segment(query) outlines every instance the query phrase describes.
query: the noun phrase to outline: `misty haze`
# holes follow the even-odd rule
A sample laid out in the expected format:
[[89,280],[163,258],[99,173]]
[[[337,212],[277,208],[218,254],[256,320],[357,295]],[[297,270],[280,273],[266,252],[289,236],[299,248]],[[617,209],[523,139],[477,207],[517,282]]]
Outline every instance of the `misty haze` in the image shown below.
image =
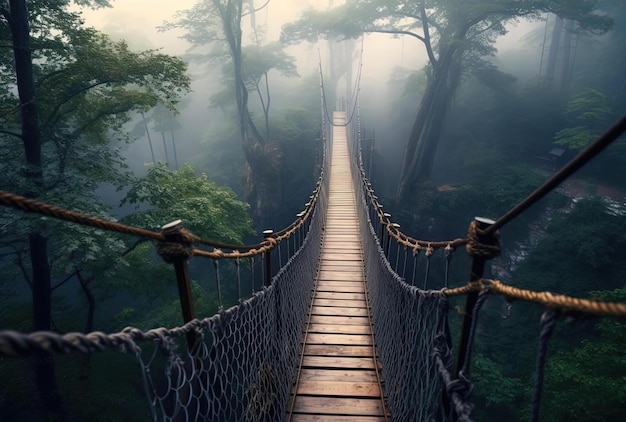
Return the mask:
[[626,410],[626,284],[626,4],[621,0],[178,0],[0,0],[0,205],[0,421],[183,420],[231,421],[334,420],[619,421]]

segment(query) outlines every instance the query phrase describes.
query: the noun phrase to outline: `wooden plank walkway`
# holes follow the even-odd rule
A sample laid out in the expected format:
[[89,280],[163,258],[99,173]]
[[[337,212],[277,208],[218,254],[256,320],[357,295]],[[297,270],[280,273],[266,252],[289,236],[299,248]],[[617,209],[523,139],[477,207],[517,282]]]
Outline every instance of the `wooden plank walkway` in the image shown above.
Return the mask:
[[[351,178],[345,127],[334,126],[329,199],[320,266],[308,323],[298,381],[292,396],[292,405],[288,421],[387,421],[379,380],[368,307],[366,301],[362,254],[356,210],[356,200]],[[333,112],[333,123],[346,124],[346,112]]]

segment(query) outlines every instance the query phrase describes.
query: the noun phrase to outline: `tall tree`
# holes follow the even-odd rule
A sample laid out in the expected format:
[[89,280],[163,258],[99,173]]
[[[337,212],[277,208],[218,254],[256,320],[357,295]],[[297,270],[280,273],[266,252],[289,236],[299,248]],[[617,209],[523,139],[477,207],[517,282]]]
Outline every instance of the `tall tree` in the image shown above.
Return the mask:
[[[11,0],[0,4],[0,37],[11,45],[12,55],[6,50],[7,44],[0,46],[1,59],[0,66],[0,135],[4,144],[2,161],[3,183],[28,196],[44,199],[66,197],[60,205],[81,199],[80,204],[85,205],[98,182],[119,182],[122,165],[119,152],[109,147],[109,140],[123,140],[124,136],[112,137],[111,132],[121,133],[121,127],[127,120],[126,112],[149,107],[161,100],[172,106],[189,85],[183,62],[155,52],[131,53],[123,42],[115,44],[93,30],[83,28],[79,13],[69,12],[70,0],[40,1]],[[52,278],[49,246],[51,231],[45,220],[33,219],[23,222],[13,213],[3,212],[2,218],[7,221],[12,233],[2,239],[20,252],[27,251],[28,260],[16,256],[32,291],[33,330],[52,330]],[[57,396],[53,361],[50,355],[43,355],[34,363],[43,409],[50,418],[61,418],[62,406]],[[106,0],[77,0],[79,6],[107,6]],[[26,248],[15,247],[21,239],[26,239]],[[19,154],[19,146],[14,139],[20,139],[23,154]]]
[[306,40],[313,41],[320,35],[328,37],[355,37],[365,33],[385,33],[410,36],[421,43],[428,57],[428,82],[411,131],[404,154],[400,179],[396,191],[397,198],[401,199],[410,194],[415,183],[429,179],[448,108],[461,80],[462,72],[468,68],[468,64],[482,62],[481,58],[494,52],[493,43],[498,36],[506,33],[505,24],[520,17],[537,18],[541,12],[551,11],[562,17],[577,21],[582,29],[602,32],[610,28],[610,18],[594,13],[596,1],[578,0],[567,2],[557,2],[549,0],[533,0],[525,1],[509,0],[497,1],[477,0],[461,2],[453,0],[349,0],[344,4],[326,12],[309,10],[296,22],[286,25],[283,29],[282,39],[289,42]]
[[[229,66],[232,70],[232,87],[237,111],[241,141],[248,168],[246,172],[249,187],[247,194],[256,223],[264,227],[279,207],[281,197],[280,182],[275,176],[277,171],[276,166],[280,161],[280,152],[277,147],[258,127],[249,108],[249,79],[246,74],[246,67],[242,34],[242,19],[248,15],[252,16],[262,8],[266,6],[268,2],[263,3],[259,8],[253,9],[253,2],[240,0],[201,0],[192,8],[178,13],[175,21],[164,25],[164,29],[181,28],[187,31],[184,38],[191,43],[193,49],[200,52],[197,56],[205,61],[230,62]],[[264,110],[267,106],[267,97],[265,97]]]

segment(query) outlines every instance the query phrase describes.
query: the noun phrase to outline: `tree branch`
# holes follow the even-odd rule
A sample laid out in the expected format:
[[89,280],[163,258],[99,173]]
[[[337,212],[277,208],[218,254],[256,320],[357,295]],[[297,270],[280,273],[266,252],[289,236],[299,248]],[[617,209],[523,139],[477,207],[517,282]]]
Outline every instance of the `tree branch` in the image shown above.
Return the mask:
[[67,103],[74,98],[85,92],[101,85],[117,82],[113,79],[105,79],[107,80],[98,81],[81,88],[71,94],[66,96],[61,102],[56,105],[50,114],[49,118],[46,121],[41,127],[50,127],[48,126],[55,115],[63,105]]
[[374,28],[366,28],[363,32],[370,33],[381,33],[399,35],[407,35],[416,38],[421,41],[421,42],[426,43],[426,42],[425,38],[415,33],[409,31],[403,30],[390,30]]
[[2,133],[10,135],[23,139],[22,134],[19,132],[15,130],[10,129],[6,129],[0,128],[0,133]]
[[66,283],[70,280],[75,276],[77,275],[77,270],[74,271],[74,272],[67,276],[64,280],[60,282],[56,285],[51,288],[51,291],[53,291],[60,287]]
[[263,5],[258,8],[248,12],[241,15],[242,18],[253,13],[255,13],[262,10],[263,9],[269,4],[271,0],[267,0]]
[[121,257],[123,257],[125,256],[134,250],[138,246],[143,243],[151,241],[151,239],[143,238],[139,238],[134,244],[128,248],[123,252],[122,251]]
[[424,33],[424,41],[429,59],[434,67],[438,64],[437,60],[432,49],[428,20],[425,7],[425,2],[426,1],[422,0],[420,9],[422,25]]
[[32,281],[28,273],[28,271],[25,265],[21,255],[17,250],[16,253],[18,266],[20,269],[23,275],[24,279],[29,286],[29,287],[32,291],[33,286]]

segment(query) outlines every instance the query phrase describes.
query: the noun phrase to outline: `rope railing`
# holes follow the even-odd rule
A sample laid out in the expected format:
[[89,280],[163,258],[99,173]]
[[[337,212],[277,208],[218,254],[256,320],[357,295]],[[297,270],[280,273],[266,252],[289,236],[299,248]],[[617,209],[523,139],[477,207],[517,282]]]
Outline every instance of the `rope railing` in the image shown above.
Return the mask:
[[[356,183],[360,183],[368,205],[371,209],[370,216],[373,222],[377,221],[382,229],[378,241],[384,246],[384,240],[393,239],[402,247],[416,255],[423,251],[428,254],[440,249],[450,252],[461,246],[465,246],[470,256],[487,256],[487,260],[499,254],[499,247],[481,243],[476,232],[478,228],[476,221],[471,222],[468,237],[442,241],[433,241],[416,239],[402,232],[397,224],[393,224],[389,214],[383,211],[384,207],[379,201],[365,172],[360,148],[355,161],[357,175]],[[496,280],[487,281],[481,278],[481,283],[471,282],[464,286],[451,289],[446,286],[443,290],[447,296],[458,296],[480,291],[487,287],[492,291],[514,299],[538,302],[553,308],[569,309],[584,313],[621,317],[626,316],[626,304],[614,303],[575,298],[563,295],[558,295],[547,292],[535,292],[508,286]],[[480,236],[490,238],[497,234],[497,228],[503,227],[522,212],[555,188],[562,182],[614,141],[626,130],[626,116],[624,116],[561,170],[526,198],[496,221],[492,221],[480,232]],[[597,304],[607,304],[603,307]]]
[[557,310],[564,314],[573,313],[586,314],[592,316],[626,318],[626,303],[612,302],[581,298],[577,298],[565,295],[561,295],[546,291],[538,291],[523,289],[508,285],[499,280],[489,279],[480,279],[478,281],[455,288],[445,288],[441,290],[443,294],[450,297],[455,296],[466,295],[471,292],[477,292],[486,291],[490,293],[503,296],[509,300],[521,300],[540,304],[550,309]]
[[[0,204],[27,212],[40,214],[64,221],[114,232],[162,242],[166,241],[164,235],[160,232],[108,220],[61,208],[33,199],[12,193],[0,190]],[[310,201],[297,219],[284,229],[276,233],[271,237],[257,244],[241,245],[223,243],[202,238],[186,230],[182,231],[182,242],[205,245],[214,248],[213,252],[195,248],[191,249],[190,254],[213,259],[232,259],[249,257],[268,252],[275,248],[277,243],[289,238],[308,220],[315,206],[318,197],[321,184],[321,175]],[[224,249],[229,250],[233,252],[224,252]]]
[[[322,120],[320,159],[316,164],[319,176],[314,189],[303,209],[289,226],[276,232],[269,230],[263,231],[264,239],[256,244],[241,245],[224,243],[202,238],[184,228],[180,220],[164,225],[160,231],[137,227],[84,214],[0,190],[0,205],[90,227],[137,237],[140,241],[151,240],[156,242],[156,249],[162,259],[174,267],[184,325],[173,328],[157,328],[145,331],[130,327],[115,333],[59,333],[50,331],[26,333],[0,330],[0,357],[22,358],[30,355],[79,353],[88,355],[109,350],[122,351],[134,356],[140,365],[143,385],[152,420],[280,420],[285,412],[300,353],[300,336],[303,331],[320,253],[329,181],[325,171],[329,161],[328,146],[328,128],[323,115]],[[219,311],[215,315],[202,319],[196,318],[188,264],[193,256],[212,259]],[[223,309],[222,286],[219,262],[225,260],[233,264],[231,286],[236,282],[239,300],[236,305]],[[243,300],[242,279],[244,271],[251,276],[252,294]],[[256,276],[263,280],[262,288],[257,290]]]
[[[380,266],[387,269],[366,269],[367,280],[374,297],[379,295],[379,283],[387,284],[382,295],[390,295],[397,285],[403,288],[396,301],[405,301],[407,296],[424,303],[429,294],[441,293],[444,297],[466,296],[456,365],[451,365],[451,342],[447,325],[447,310],[440,314],[440,325],[431,335],[438,340],[433,344],[422,344],[427,348],[432,348],[433,365],[438,371],[444,394],[438,412],[443,420],[471,420],[472,406],[469,401],[471,386],[469,375],[472,348],[479,313],[488,294],[504,296],[508,301],[516,300],[540,304],[551,318],[542,318],[542,329],[531,409],[532,420],[537,420],[543,383],[543,368],[545,364],[547,343],[559,315],[579,315],[626,318],[626,304],[589,299],[577,298],[545,291],[535,291],[509,286],[500,281],[484,278],[483,273],[486,261],[500,254],[499,230],[551,191],[620,136],[626,129],[626,115],[562,169],[531,194],[496,221],[477,217],[470,224],[467,237],[444,241],[432,241],[416,239],[402,232],[399,225],[392,222],[390,214],[384,211],[367,177],[362,155],[360,127],[352,129],[353,152],[352,165],[355,188],[362,196],[363,208],[367,210],[362,222],[376,242],[378,252],[372,252],[368,259],[375,263],[377,254],[382,258]],[[392,385],[393,391],[414,389],[408,380],[396,380],[396,375],[384,371],[385,366],[394,368],[393,358],[406,354],[414,356],[412,345],[402,341],[403,347],[398,349],[399,337],[388,339],[386,331],[376,330],[377,347],[383,361],[383,378]],[[448,288],[449,263],[453,253],[459,246],[464,246],[473,263],[468,283],[459,287]],[[440,289],[428,285],[431,258],[436,250],[445,251],[445,270]],[[385,328],[386,320],[394,317],[385,308],[394,304],[383,306],[373,305],[372,310],[376,326]],[[396,399],[395,393],[387,399],[394,402],[390,406],[398,415],[408,410],[406,403],[416,399],[406,396]],[[423,289],[417,286],[415,272],[421,251],[426,261]],[[405,321],[396,321],[391,325],[400,332],[418,330],[427,323],[427,313],[415,325],[404,328]],[[388,270],[395,282],[384,281]],[[373,304],[385,300],[372,298]],[[397,245],[396,250],[391,246],[392,241]],[[414,255],[412,261],[407,259],[410,254]]]

